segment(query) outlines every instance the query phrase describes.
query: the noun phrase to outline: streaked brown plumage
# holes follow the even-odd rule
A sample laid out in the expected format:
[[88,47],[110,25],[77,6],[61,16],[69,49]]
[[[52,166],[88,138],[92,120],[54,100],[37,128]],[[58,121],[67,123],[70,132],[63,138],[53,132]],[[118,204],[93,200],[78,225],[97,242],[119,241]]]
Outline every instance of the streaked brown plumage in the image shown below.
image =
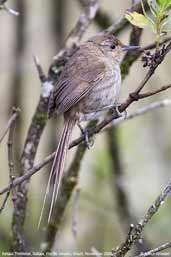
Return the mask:
[[[99,35],[89,39],[86,43],[82,44],[76,52],[70,59],[64,68],[60,76],[52,93],[49,104],[49,116],[55,111],[64,114],[64,127],[56,152],[50,175],[46,195],[49,189],[50,183],[53,179],[54,186],[48,220],[49,222],[50,219],[54,203],[58,193],[63,174],[65,161],[70,137],[75,124],[83,120],[96,119],[101,113],[106,111],[113,107],[117,104],[121,81],[120,68],[120,64],[124,50],[128,50],[117,38],[112,35]],[[45,204],[46,194],[45,196],[44,202]],[[44,204],[42,210],[43,212]]]

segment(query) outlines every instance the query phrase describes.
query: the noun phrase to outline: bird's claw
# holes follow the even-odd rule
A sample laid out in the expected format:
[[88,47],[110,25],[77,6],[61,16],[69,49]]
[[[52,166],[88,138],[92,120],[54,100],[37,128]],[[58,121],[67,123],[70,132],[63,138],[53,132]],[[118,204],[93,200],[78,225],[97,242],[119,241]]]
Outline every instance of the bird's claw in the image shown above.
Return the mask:
[[125,120],[127,117],[127,111],[125,110],[122,112],[120,112],[119,108],[121,105],[122,104],[117,104],[113,109],[113,110],[116,114],[118,117],[118,118],[123,117]]
[[94,144],[94,139],[90,138],[92,139],[89,138],[88,130],[87,129],[83,129],[79,123],[78,122],[78,126],[81,132],[84,137],[84,140],[87,148],[90,149]]

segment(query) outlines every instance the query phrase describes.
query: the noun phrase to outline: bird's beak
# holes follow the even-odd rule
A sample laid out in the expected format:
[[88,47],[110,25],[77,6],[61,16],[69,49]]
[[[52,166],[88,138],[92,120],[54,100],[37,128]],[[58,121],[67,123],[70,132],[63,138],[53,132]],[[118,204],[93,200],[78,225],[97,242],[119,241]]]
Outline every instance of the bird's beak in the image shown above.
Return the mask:
[[140,49],[140,46],[124,45],[122,47],[123,51],[127,51],[136,50]]

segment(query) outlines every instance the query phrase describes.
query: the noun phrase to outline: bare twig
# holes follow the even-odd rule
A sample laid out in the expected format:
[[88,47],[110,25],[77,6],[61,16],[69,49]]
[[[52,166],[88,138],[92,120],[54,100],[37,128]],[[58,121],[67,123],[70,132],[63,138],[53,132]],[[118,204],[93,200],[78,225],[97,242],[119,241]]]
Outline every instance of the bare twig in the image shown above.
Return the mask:
[[[25,171],[25,174],[19,177],[14,179],[13,184],[12,186],[15,187],[20,184],[24,182],[25,180],[29,180],[31,176],[35,174],[37,172],[43,167],[52,161],[55,155],[55,152],[51,154],[47,157],[40,163],[36,165],[32,168],[28,169],[30,170]],[[5,189],[0,190],[0,195],[1,195],[10,190],[10,185],[4,188]]]
[[165,85],[167,86],[162,86],[162,87],[156,90],[149,92],[141,94],[139,94],[139,99],[141,99],[149,97],[159,93],[168,89],[171,88],[171,85]]
[[[12,147],[14,135],[15,124],[16,118],[17,118],[19,114],[19,110],[15,108],[13,108],[12,113],[12,115],[8,123],[9,131],[8,144],[7,142],[8,148],[8,157],[9,175],[9,182],[10,180],[9,187],[9,191],[7,192],[2,204],[0,208],[0,215],[1,213],[5,207],[5,206],[10,195],[10,191],[13,187],[13,182],[14,176],[13,178],[14,170],[13,155],[13,151]],[[11,121],[13,122],[10,122]]]
[[17,11],[6,6],[6,4],[7,0],[1,0],[0,3],[0,10],[4,10],[8,12],[10,14],[14,16],[18,16],[19,15],[19,11],[18,13]]
[[4,199],[0,208],[0,215],[4,209],[10,194],[10,192],[9,190],[6,194]]
[[78,43],[76,42],[79,42],[82,36],[87,29],[90,23],[94,18],[101,3],[101,0],[90,0],[92,1],[88,1],[88,3],[85,8],[83,13],[80,16],[76,25],[72,31],[70,33],[67,39],[66,46],[67,47],[71,47],[71,45],[74,45]]
[[39,60],[37,56],[34,55],[33,58],[35,65],[36,66],[40,81],[43,83],[47,80],[46,76],[41,65]]
[[116,125],[120,124],[126,120],[129,120],[134,118],[138,116],[142,116],[144,114],[149,112],[163,107],[170,106],[171,104],[171,99],[165,99],[165,100],[154,102],[149,104],[145,106],[140,108],[134,112],[133,113],[129,113],[125,116],[127,117],[122,117],[119,119],[113,120],[112,125],[113,125],[117,126]]
[[[15,121],[10,127],[9,131],[8,144],[8,159],[9,173],[10,181],[14,174],[14,169],[13,154],[13,141],[14,137]],[[13,109],[13,113],[12,111],[13,115],[14,115],[18,113],[18,110],[14,108]],[[15,120],[16,122],[16,119]]]
[[[130,24],[127,19],[125,19],[124,15],[123,17],[118,20],[118,21],[114,23],[105,30],[103,31],[106,33],[112,33],[116,35],[124,28],[122,27],[126,28],[129,24],[130,26]],[[132,11],[140,12],[142,9],[140,1],[138,1],[138,3],[131,8],[131,12]],[[145,7],[149,8],[148,7],[148,5],[145,0]]]
[[87,6],[85,7],[84,11],[80,16],[74,28],[70,33],[65,43],[65,47],[61,50],[59,52],[55,57],[54,55],[53,61],[49,69],[49,77],[52,78],[54,77],[56,80],[56,76],[58,76],[62,66],[65,64],[68,59],[72,54],[89,25],[94,18],[99,7],[101,2],[101,0],[91,0],[93,1],[89,1]]
[[[134,112],[129,114],[128,113],[126,117],[122,117],[118,119],[114,120],[113,119],[112,125],[117,126],[115,125],[119,125],[127,120],[129,120],[142,115],[151,111],[161,108],[166,107],[171,105],[171,99],[164,99],[166,100],[159,101],[152,103],[140,108]],[[15,187],[20,184],[26,180],[27,180],[33,175],[43,168],[46,165],[52,161],[55,155],[55,152],[45,158],[43,161],[36,165],[32,168],[25,171],[25,174],[19,177],[14,179],[13,183],[13,187]],[[7,186],[0,190],[0,195],[1,195],[9,191],[10,189],[10,185]],[[75,139],[72,143],[71,141],[70,148],[71,148],[77,145],[75,142]],[[111,126],[111,125],[112,124],[108,125]],[[108,127],[105,128],[108,129]],[[80,141],[83,142],[83,141],[84,140]]]
[[112,256],[115,257],[122,257],[126,255],[126,254],[130,249],[134,243],[138,241],[141,237],[141,235],[145,226],[152,218],[157,212],[160,207],[164,202],[165,198],[168,196],[171,191],[171,180],[168,184],[156,199],[154,202],[147,211],[147,212],[143,218],[142,218],[138,224],[134,226],[135,225],[131,224],[131,227],[129,232],[127,236],[125,241],[118,247],[112,251]]
[[[156,48],[156,42],[152,43],[146,46],[139,49],[140,52],[142,52],[146,50],[150,50]],[[167,42],[171,41],[171,37],[167,37],[162,40],[161,41],[159,45],[162,46],[164,44],[169,43]]]
[[4,131],[0,138],[0,142],[1,144],[4,138],[8,132],[8,131],[11,127],[15,121],[19,114],[20,110],[18,109],[16,109],[16,111],[12,113],[11,117],[10,118]]
[[[111,18],[110,15],[107,13],[109,12],[107,12],[101,8],[99,8],[94,19],[94,22],[96,22],[98,26],[102,29],[106,29],[108,27],[112,24],[113,24],[112,16]],[[88,1],[86,0],[78,0],[78,1],[82,7],[85,7],[86,6]],[[92,0],[88,0],[90,1]]]
[[145,257],[154,255],[154,254],[167,249],[170,248],[171,248],[171,241],[170,241],[166,243],[161,245],[161,246],[158,247],[148,251],[140,253],[139,255],[133,256],[136,257]]

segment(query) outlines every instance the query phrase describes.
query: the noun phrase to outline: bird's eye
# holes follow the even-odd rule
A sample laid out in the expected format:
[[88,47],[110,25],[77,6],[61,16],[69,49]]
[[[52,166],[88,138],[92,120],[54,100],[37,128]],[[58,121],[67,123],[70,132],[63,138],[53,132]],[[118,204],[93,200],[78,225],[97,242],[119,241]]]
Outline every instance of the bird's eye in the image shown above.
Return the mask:
[[110,47],[111,49],[115,49],[116,45],[114,44],[113,43]]

